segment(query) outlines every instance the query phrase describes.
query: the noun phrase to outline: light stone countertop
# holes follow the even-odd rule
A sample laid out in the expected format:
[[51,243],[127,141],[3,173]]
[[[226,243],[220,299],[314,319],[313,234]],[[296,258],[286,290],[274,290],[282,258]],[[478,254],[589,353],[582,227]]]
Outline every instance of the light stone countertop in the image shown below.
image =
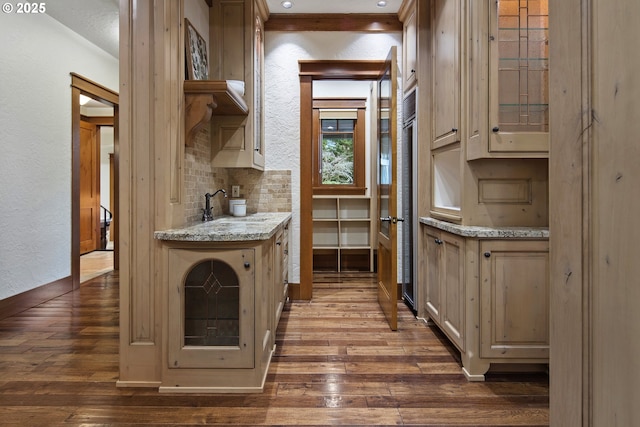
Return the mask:
[[429,217],[420,217],[420,223],[434,227],[444,231],[464,237],[481,238],[499,238],[503,239],[508,238],[549,238],[549,230],[545,227],[496,227],[468,226],[460,225],[444,221]]
[[213,242],[231,242],[268,240],[275,234],[279,227],[292,217],[291,213],[263,213],[249,214],[243,217],[225,216],[216,217],[212,221],[192,223],[180,228],[158,231],[154,232],[154,239],[168,241]]

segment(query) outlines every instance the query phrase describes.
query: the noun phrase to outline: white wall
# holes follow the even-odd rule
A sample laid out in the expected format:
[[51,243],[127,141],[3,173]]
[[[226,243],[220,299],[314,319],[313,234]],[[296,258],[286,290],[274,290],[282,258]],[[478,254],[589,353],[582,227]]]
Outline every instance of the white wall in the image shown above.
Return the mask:
[[290,281],[294,283],[300,283],[300,159],[299,93],[298,60],[305,59],[334,59],[353,60],[360,59],[385,60],[391,46],[398,46],[398,52],[402,51],[402,36],[401,32],[390,34],[369,34],[346,32],[306,32],[302,33],[266,32],[265,37],[265,115],[266,169],[292,171],[292,185],[293,229],[290,235],[292,267]]
[[15,14],[0,14],[0,56],[2,63],[0,70],[0,142],[2,149],[0,166],[0,300],[54,281],[70,275],[71,251],[71,72],[75,72],[116,91],[118,90],[118,61],[47,15],[19,15]]
[[101,126],[100,131],[100,204],[112,212],[113,210],[110,203],[110,192],[111,188],[110,183],[110,154],[114,152],[114,128],[109,126]]

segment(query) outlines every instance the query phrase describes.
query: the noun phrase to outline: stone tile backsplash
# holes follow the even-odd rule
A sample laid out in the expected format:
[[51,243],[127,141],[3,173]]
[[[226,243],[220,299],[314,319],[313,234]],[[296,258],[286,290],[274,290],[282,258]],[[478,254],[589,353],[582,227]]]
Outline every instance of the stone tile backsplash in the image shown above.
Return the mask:
[[247,213],[270,212],[292,212],[291,178],[291,170],[272,170],[260,171],[252,169],[228,169],[229,187],[236,185],[240,185],[240,198],[247,199]]
[[[210,129],[206,127],[196,135],[193,147],[186,147],[185,152],[184,170],[185,188],[185,222],[201,221],[205,201],[204,194],[223,188],[231,198],[231,185],[240,185],[240,198],[247,199],[247,213],[270,212],[292,212],[291,171],[287,170],[274,170],[260,171],[252,169],[237,169],[215,168],[211,166],[211,154]],[[228,213],[228,200],[219,195],[211,199],[213,215],[217,216]]]

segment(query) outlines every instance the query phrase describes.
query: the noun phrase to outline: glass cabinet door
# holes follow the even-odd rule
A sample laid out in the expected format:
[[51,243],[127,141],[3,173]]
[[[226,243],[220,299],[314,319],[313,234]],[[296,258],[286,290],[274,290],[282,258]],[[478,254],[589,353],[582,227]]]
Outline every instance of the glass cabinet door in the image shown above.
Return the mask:
[[490,152],[527,152],[548,155],[549,137],[549,80],[548,0],[499,0],[491,3],[489,56],[490,60],[490,111],[489,115],[490,145]]

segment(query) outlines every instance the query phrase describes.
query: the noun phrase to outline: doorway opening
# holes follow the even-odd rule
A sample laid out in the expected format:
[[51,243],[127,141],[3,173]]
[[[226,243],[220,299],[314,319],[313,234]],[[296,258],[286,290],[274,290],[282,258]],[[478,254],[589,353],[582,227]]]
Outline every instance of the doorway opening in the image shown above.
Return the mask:
[[[320,81],[348,81],[355,82],[359,81],[372,82],[377,80],[384,65],[384,61],[361,61],[309,60],[300,62],[300,158],[301,184],[300,217],[302,235],[312,235],[314,228],[314,222],[313,218],[314,204],[313,184],[314,180],[313,167],[314,158],[311,141],[313,140],[314,88],[314,83]],[[313,292],[314,270],[314,247],[313,239],[301,239],[300,246],[300,286],[290,286],[291,299],[297,299],[310,300]],[[370,129],[372,134],[378,131],[373,123]]]
[[113,91],[72,72],[72,167],[71,272],[73,289],[78,289],[82,281],[118,268],[118,229],[117,225],[118,199],[118,94]]

